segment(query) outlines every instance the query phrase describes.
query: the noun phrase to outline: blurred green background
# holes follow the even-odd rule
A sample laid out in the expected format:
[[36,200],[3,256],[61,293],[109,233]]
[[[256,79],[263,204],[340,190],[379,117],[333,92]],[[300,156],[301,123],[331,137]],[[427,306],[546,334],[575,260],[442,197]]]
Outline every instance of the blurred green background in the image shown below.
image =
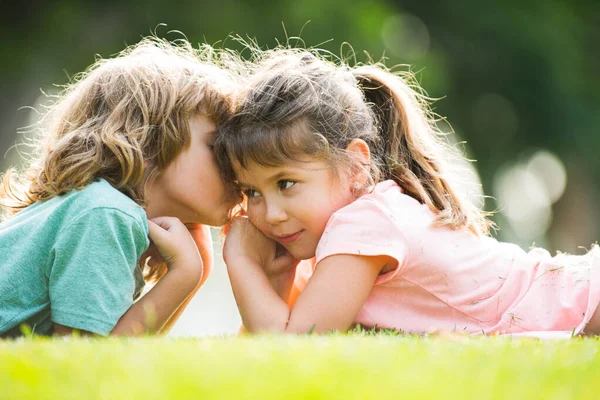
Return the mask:
[[35,113],[21,106],[36,106],[42,99],[40,89],[53,92],[53,84],[65,84],[68,78],[91,64],[96,54],[107,57],[155,30],[161,36],[177,38],[170,30],[180,30],[194,43],[223,41],[231,33],[255,37],[261,45],[270,47],[290,36],[301,35],[307,46],[319,45],[338,54],[348,55],[351,45],[360,60],[366,61],[365,50],[376,59],[386,56],[388,65],[411,64],[428,95],[440,99],[434,105],[435,111],[447,118],[459,138],[467,142],[465,149],[475,163],[486,194],[495,198],[486,200],[486,210],[501,209],[495,218],[501,228],[499,237],[528,246],[532,244],[572,252],[599,239],[600,131],[600,2],[543,0],[494,2],[467,0],[454,2],[362,0],[351,2],[337,0],[271,1],[109,1],[33,1],[2,5],[0,113],[2,168],[19,163],[18,151],[5,151],[16,142],[17,128],[25,126],[35,118]]
[[12,145],[18,140],[17,129],[35,120],[35,113],[22,106],[35,106],[43,100],[40,89],[53,92],[53,84],[65,84],[69,77],[91,65],[96,54],[107,57],[155,30],[159,35],[174,39],[181,36],[167,32],[180,29],[193,43],[223,41],[231,33],[256,38],[261,45],[271,47],[288,36],[301,35],[307,46],[319,46],[347,56],[351,44],[359,61],[365,61],[364,50],[377,59],[387,56],[387,65],[410,64],[429,96],[440,99],[434,103],[434,111],[447,118],[469,157],[476,160],[475,166],[484,188],[486,210],[500,210],[494,218],[501,228],[496,235],[526,248],[533,245],[574,253],[600,238],[600,1],[545,0],[486,2],[467,0],[448,2],[422,1],[361,0],[350,2],[338,0],[257,1],[158,1],[107,0],[33,1],[2,5],[0,82],[0,143],[2,170],[19,162],[19,153]]

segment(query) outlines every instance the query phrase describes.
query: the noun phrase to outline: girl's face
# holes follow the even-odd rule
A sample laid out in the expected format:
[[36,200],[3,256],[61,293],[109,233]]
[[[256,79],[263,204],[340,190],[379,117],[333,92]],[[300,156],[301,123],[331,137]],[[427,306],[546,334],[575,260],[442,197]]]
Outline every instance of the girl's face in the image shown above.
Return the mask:
[[352,202],[354,197],[350,188],[349,179],[345,174],[335,175],[331,166],[321,161],[299,162],[279,167],[266,167],[250,162],[245,169],[238,165],[233,166],[241,188],[248,198],[247,213],[250,220],[259,230],[269,238],[278,242],[285,247],[295,259],[308,259],[314,257],[318,243],[329,219],[334,212]]
[[147,197],[148,201],[147,212],[149,218],[160,216],[171,216],[178,217],[183,223],[197,223],[216,226],[220,226],[227,222],[229,210],[234,205],[231,196],[227,196],[226,190],[216,165],[212,149],[216,133],[215,123],[209,118],[203,115],[197,115],[190,120],[191,144],[148,186]]

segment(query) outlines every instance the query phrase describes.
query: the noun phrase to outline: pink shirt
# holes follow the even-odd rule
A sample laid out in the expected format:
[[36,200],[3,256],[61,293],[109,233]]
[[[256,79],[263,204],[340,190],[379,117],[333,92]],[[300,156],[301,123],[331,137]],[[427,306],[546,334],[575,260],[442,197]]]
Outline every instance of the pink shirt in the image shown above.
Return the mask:
[[369,326],[400,329],[406,332],[421,333],[439,329],[478,334],[525,334],[542,331],[562,331],[565,336],[582,331],[594,312],[600,300],[600,251],[596,245],[587,254],[578,256],[562,254],[552,257],[547,251],[537,248],[525,253],[518,245],[499,242],[491,237],[479,237],[469,231],[431,227],[436,215],[427,207],[404,193],[394,181],[385,181],[376,185],[374,191],[361,197],[332,215],[317,248],[315,263],[300,263],[295,283],[301,291],[321,259],[338,254],[348,254],[368,256],[388,255],[398,263],[395,269],[379,276],[368,298],[356,318],[356,322]]

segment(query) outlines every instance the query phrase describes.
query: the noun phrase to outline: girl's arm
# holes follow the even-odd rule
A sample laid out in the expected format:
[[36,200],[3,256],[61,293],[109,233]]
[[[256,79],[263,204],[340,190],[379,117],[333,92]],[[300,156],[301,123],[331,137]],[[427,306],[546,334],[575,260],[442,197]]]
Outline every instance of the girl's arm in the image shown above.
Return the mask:
[[392,259],[387,256],[370,257],[351,255],[335,255],[321,261],[303,292],[299,295],[295,304],[291,307],[282,299],[270,283],[264,268],[265,263],[274,262],[274,243],[265,237],[247,221],[240,221],[234,227],[227,239],[224,250],[229,274],[235,298],[245,327],[251,332],[326,332],[330,330],[345,330],[350,327],[363,304],[366,300],[379,274]]
[[294,259],[284,247],[276,243],[275,245],[273,257],[276,262],[262,262],[261,266],[268,278],[269,282],[273,289],[286,303],[291,305],[290,299],[291,295],[294,291],[294,284],[297,268],[301,260]]
[[275,274],[269,275],[267,272],[267,277],[271,286],[277,295],[288,304],[293,304],[292,299],[292,294],[297,290],[294,286],[294,282],[295,278],[296,270],[295,266],[291,266],[288,270]]
[[[298,260],[293,259],[285,249],[281,247],[275,247],[275,257],[279,262],[261,266],[272,288],[279,297],[291,307],[297,298],[300,292],[295,286],[294,282],[296,274],[296,267],[300,264]],[[249,333],[248,329],[242,324],[238,333],[242,334]]]
[[388,260],[386,256],[369,257],[350,255],[335,255],[327,258],[320,262],[314,274],[292,308],[278,295],[270,284],[260,265],[250,260],[239,260],[233,265],[227,265],[234,294],[244,325],[249,332],[286,332],[305,333],[311,331],[322,333],[332,330],[345,330],[350,327],[372,288],[378,275]]

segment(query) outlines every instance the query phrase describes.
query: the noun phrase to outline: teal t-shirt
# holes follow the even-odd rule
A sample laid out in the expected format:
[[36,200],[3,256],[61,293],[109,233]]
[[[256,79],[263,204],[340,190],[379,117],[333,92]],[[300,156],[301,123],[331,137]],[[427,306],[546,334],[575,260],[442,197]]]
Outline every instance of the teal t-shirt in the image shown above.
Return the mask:
[[104,180],[100,179],[79,191],[73,191],[46,201],[33,204],[0,224],[0,336],[9,337],[20,336],[22,324],[27,324],[35,334],[47,335],[52,334],[52,322],[59,324],[107,336],[119,319],[133,304],[134,296],[144,287],[138,260],[149,245],[147,221],[144,209]]

